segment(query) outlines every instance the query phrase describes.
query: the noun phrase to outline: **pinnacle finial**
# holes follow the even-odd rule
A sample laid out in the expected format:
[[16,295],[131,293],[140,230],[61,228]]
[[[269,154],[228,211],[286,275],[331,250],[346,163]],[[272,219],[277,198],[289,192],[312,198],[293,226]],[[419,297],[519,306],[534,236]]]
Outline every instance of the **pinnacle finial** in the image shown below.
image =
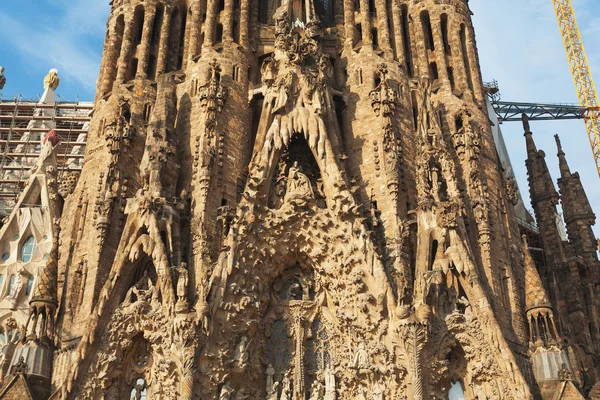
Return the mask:
[[554,137],[557,145],[558,153],[559,156],[565,154],[563,150],[562,145],[560,138],[558,134],[555,134]]
[[529,117],[527,115],[523,113],[522,116],[523,127],[526,135],[531,133],[529,121]]
[[56,69],[51,69],[48,74],[44,79],[44,89],[51,89],[55,91],[58,87],[60,83],[60,80],[58,76],[58,70]]

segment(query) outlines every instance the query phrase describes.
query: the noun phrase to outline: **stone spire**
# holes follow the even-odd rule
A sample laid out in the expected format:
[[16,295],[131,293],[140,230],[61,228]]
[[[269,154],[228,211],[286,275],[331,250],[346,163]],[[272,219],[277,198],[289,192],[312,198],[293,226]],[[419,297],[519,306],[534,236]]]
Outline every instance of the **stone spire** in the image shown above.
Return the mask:
[[596,238],[592,228],[595,223],[596,218],[580,179],[579,172],[572,173],[566,159],[559,136],[555,135],[557,146],[561,176],[558,180],[558,185],[560,190],[562,206],[564,214],[569,239],[577,255],[583,258],[583,260],[590,268],[598,263]]
[[554,135],[557,146],[558,151],[557,155],[559,159],[559,165],[562,178],[563,177],[567,177],[571,175],[571,172],[568,164],[566,158],[565,154],[563,150],[562,145],[560,138],[558,134]]

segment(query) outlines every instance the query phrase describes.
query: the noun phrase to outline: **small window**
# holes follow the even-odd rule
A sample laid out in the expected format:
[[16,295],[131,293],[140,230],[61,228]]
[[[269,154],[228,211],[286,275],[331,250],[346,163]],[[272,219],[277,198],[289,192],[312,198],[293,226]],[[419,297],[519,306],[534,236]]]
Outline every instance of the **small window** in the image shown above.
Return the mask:
[[13,238],[13,240],[17,240],[21,237],[19,235],[15,235]]
[[4,275],[0,275],[0,292],[1,294],[2,284],[3,286]]
[[30,236],[24,243],[21,248],[21,260],[24,262],[29,262],[31,259],[36,248],[37,243],[34,237]]
[[4,253],[2,257],[2,260],[6,261],[7,260],[10,258],[10,254],[8,253]]
[[27,296],[31,295],[33,288],[34,281],[34,277],[35,276],[31,275],[28,280],[27,288],[26,293]]

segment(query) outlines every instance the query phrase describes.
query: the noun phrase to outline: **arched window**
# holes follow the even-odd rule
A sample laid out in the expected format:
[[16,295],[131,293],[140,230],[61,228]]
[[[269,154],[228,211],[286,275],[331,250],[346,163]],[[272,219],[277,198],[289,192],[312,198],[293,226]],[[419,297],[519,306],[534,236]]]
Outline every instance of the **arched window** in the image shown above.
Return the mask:
[[34,280],[34,276],[32,275],[31,274],[28,280],[27,288],[26,293],[27,296],[31,295],[33,288]]
[[0,275],[0,294],[1,292],[3,284],[4,276],[5,275]]
[[267,344],[268,361],[273,367],[276,373],[283,373],[289,368],[291,360],[292,349],[293,347],[286,323],[282,320],[276,320],[272,325],[270,330],[268,333],[269,336]]
[[451,400],[465,400],[465,392],[461,382],[457,381],[458,382],[452,382],[451,385],[448,395],[448,399]]
[[329,338],[328,333],[324,325],[320,320],[317,319],[313,321],[311,329],[311,337],[307,344],[307,353],[308,373],[316,375],[320,371],[322,371],[330,367],[331,360]]
[[34,237],[30,236],[24,243],[21,248],[21,261],[25,262],[29,262],[31,259],[36,248],[37,243]]

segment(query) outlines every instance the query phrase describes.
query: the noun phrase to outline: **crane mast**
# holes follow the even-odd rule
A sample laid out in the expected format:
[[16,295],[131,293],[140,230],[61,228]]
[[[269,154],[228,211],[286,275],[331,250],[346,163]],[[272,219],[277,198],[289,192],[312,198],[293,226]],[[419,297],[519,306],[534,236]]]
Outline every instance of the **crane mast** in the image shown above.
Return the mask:
[[586,108],[584,119],[597,169],[598,173],[600,177],[600,111],[598,97],[581,37],[571,0],[553,0],[554,6],[562,37],[566,51],[580,104]]

